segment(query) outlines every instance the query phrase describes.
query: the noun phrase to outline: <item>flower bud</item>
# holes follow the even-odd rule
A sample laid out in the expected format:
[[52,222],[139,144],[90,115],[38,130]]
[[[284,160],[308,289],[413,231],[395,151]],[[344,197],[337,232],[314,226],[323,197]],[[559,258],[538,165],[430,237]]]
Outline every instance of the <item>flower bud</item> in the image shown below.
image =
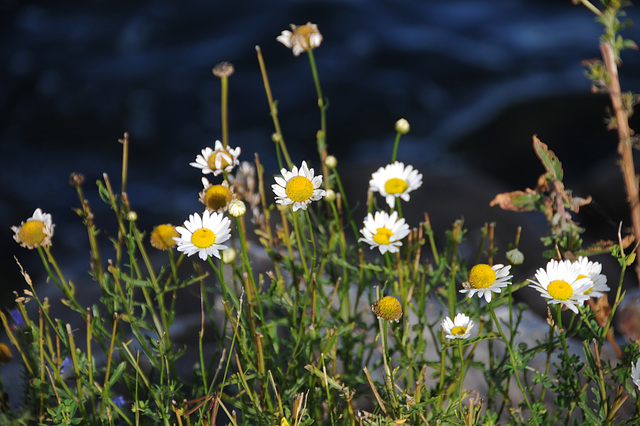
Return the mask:
[[126,218],[127,220],[132,222],[137,220],[138,216],[136,212],[134,211],[129,211],[126,216]]
[[395,122],[395,129],[398,133],[403,134],[405,134],[409,132],[410,128],[410,126],[407,120],[403,118],[400,119]]
[[516,248],[511,250],[510,250],[506,253],[506,257],[509,262],[513,265],[519,265],[523,263],[524,259],[524,254],[521,252]]
[[331,169],[335,168],[337,165],[337,159],[335,156],[331,155],[330,155],[326,157],[324,162],[327,167]]
[[243,201],[236,199],[234,199],[229,202],[228,206],[228,211],[231,216],[236,217],[236,218],[244,215],[246,211],[246,206]]
[[335,191],[331,189],[329,189],[325,191],[325,200],[329,201],[330,202],[334,201],[336,198],[337,197]]
[[223,250],[222,251],[222,258],[221,258],[223,263],[228,264],[232,263],[235,260],[236,256],[236,250],[232,247],[230,247]]

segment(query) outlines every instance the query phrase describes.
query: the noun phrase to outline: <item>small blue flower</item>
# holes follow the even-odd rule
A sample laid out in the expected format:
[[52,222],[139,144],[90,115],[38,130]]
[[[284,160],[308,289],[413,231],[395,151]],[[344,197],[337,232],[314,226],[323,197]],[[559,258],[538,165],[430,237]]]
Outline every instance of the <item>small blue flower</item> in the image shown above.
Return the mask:
[[63,361],[60,367],[60,372],[61,374],[65,372],[66,369],[69,369],[73,367],[73,364],[71,359],[67,356]]
[[123,396],[119,396],[115,398],[111,401],[118,407],[121,408],[126,404],[125,398],[124,400]]
[[16,327],[21,327],[26,325],[25,321],[22,315],[18,309],[13,309],[9,311],[9,313]]

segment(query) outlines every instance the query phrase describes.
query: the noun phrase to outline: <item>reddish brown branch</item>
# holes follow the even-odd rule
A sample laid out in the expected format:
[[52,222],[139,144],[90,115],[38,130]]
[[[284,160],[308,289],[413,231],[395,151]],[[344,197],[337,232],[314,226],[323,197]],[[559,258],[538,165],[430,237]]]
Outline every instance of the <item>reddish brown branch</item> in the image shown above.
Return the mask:
[[[600,47],[603,59],[608,75],[609,80],[608,85],[608,91],[615,114],[615,122],[618,133],[619,142],[618,145],[618,152],[620,156],[620,165],[627,195],[627,201],[629,205],[634,235],[636,241],[640,241],[640,199],[637,178],[634,165],[632,149],[632,131],[629,125],[629,119],[628,114],[623,102],[619,79],[614,47],[609,43],[601,43]],[[640,286],[640,263],[636,263],[635,270]]]

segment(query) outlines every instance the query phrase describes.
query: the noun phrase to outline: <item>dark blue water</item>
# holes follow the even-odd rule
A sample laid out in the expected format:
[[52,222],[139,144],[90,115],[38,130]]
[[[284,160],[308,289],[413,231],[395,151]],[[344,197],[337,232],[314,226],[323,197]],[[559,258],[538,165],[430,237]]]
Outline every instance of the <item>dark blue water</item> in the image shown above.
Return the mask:
[[[514,0],[382,1],[150,1],[50,1],[30,2],[6,1],[1,4],[0,83],[0,235],[3,252],[0,261],[5,293],[23,285],[11,255],[16,254],[28,266],[37,264],[37,255],[16,246],[9,227],[20,223],[38,207],[53,214],[57,226],[54,242],[59,253],[88,253],[85,231],[70,208],[78,205],[74,190],[66,184],[70,171],[87,175],[86,191],[103,224],[108,226],[110,214],[95,195],[94,182],[107,171],[117,187],[119,180],[120,145],[116,142],[126,130],[131,135],[130,196],[144,223],[179,222],[198,209],[199,173],[187,165],[201,149],[220,137],[220,87],[210,68],[222,61],[232,61],[237,72],[230,78],[230,144],[242,146],[242,159],[251,160],[257,151],[269,174],[278,171],[270,136],[273,130],[254,47],[262,48],[285,136],[295,163],[305,159],[318,166],[314,137],[320,121],[307,57],[295,57],[274,38],[291,23],[316,22],[325,39],[315,54],[324,93],[328,100],[328,150],[339,157],[347,182],[366,182],[369,173],[389,160],[394,135],[393,124],[400,117],[408,118],[412,130],[402,141],[398,157],[425,172],[425,187],[418,211],[443,210],[441,226],[447,227],[460,213],[493,212],[487,205],[495,192],[533,187],[541,170],[531,148],[531,135],[536,134],[564,159],[568,185],[597,197],[592,221],[603,225],[602,234],[614,239],[618,221],[627,215],[615,161],[615,134],[606,131],[603,121],[607,100],[591,93],[580,60],[598,57],[599,26],[590,12],[567,1]],[[640,55],[631,50],[623,55],[622,83],[629,91],[640,88]],[[630,28],[624,35],[640,41],[638,28]],[[630,16],[638,22],[638,12],[631,7]],[[481,216],[479,223],[495,219]]]

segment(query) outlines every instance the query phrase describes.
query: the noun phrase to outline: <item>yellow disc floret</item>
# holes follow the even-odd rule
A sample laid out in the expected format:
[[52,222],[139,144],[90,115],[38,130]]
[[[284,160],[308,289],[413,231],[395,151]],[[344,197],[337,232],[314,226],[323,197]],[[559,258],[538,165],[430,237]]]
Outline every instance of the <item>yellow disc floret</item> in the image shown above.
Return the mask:
[[[593,285],[584,291],[584,293],[585,295],[590,293],[593,289],[594,287]],[[577,281],[584,278],[588,278],[588,277],[582,274],[581,274],[577,277],[576,281]]]
[[232,200],[232,194],[229,188],[220,184],[216,184],[218,185],[213,185],[206,189],[204,196],[204,204],[210,209],[216,211],[223,208],[227,206],[228,202]]
[[29,220],[21,226],[17,234],[19,241],[31,247],[40,246],[45,240],[47,236],[45,232],[45,225],[43,221],[37,220]]
[[160,250],[167,250],[171,247],[175,246],[177,243],[174,239],[174,237],[179,237],[180,235],[173,225],[169,224],[161,224],[156,227],[151,233],[150,238],[150,242],[153,247]]
[[495,283],[496,279],[496,274],[492,267],[486,264],[478,264],[473,267],[469,273],[468,282],[471,288],[479,289],[488,287]]
[[385,190],[388,194],[402,194],[407,190],[408,186],[407,182],[403,179],[394,177],[387,180],[384,186]]
[[458,336],[463,335],[467,332],[467,328],[462,326],[456,326],[451,329],[451,334],[455,336]]
[[398,321],[402,314],[402,308],[400,302],[396,298],[389,296],[385,296],[372,305],[371,308],[372,310],[378,318],[389,321]]
[[205,228],[201,228],[192,233],[191,241],[196,247],[201,248],[207,248],[213,245],[216,241],[216,237],[214,232],[209,229]]
[[567,282],[563,280],[554,280],[548,285],[547,290],[550,296],[557,300],[566,300],[570,299],[573,295],[573,287]]
[[384,227],[380,228],[378,228],[375,235],[373,235],[373,239],[377,244],[382,245],[387,245],[390,243],[390,239],[393,234],[394,233],[390,230]]
[[314,189],[313,184],[310,179],[304,176],[295,176],[288,181],[286,185],[285,192],[288,197],[295,202],[303,202],[308,200],[312,197]]

